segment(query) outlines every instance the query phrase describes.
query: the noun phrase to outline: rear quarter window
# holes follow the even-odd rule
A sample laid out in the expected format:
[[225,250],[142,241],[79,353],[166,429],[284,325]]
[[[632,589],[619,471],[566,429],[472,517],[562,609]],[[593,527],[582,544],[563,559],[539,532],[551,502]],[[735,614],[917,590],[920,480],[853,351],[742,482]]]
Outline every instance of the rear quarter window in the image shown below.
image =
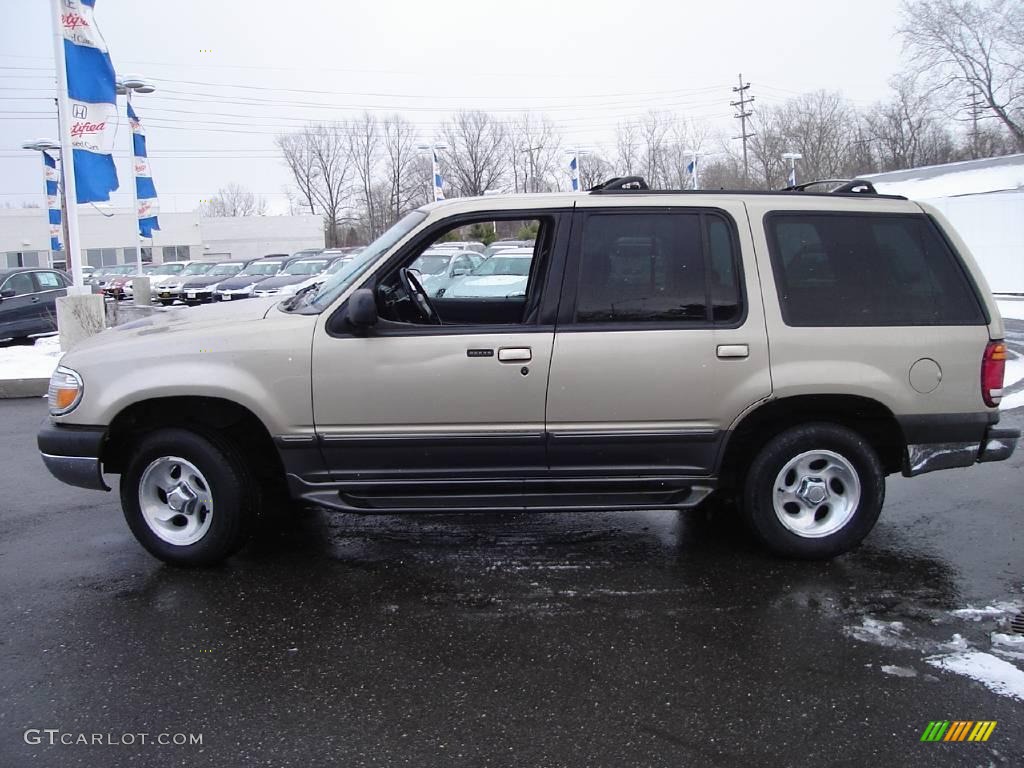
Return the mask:
[[779,212],[766,216],[766,232],[782,315],[786,325],[820,327],[853,326],[984,325],[988,322],[974,285],[962,263],[929,217],[922,215],[857,214],[810,212]]

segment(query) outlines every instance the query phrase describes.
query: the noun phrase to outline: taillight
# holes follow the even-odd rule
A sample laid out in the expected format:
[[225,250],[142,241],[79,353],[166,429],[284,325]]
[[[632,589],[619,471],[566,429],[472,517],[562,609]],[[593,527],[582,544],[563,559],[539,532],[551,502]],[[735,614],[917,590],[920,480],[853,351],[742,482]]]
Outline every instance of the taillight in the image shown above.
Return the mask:
[[983,400],[988,407],[996,407],[1001,400],[1005,369],[1006,354],[1006,344],[1000,341],[994,341],[987,344],[982,362],[981,375],[981,387]]

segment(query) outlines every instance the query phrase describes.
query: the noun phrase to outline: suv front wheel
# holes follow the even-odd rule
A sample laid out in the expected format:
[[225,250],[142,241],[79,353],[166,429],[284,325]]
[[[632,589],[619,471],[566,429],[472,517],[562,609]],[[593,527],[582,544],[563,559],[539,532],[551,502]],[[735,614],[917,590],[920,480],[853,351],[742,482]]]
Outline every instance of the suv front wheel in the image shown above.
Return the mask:
[[848,428],[828,423],[812,423],[789,429],[773,438],[758,453],[747,473],[743,496],[743,515],[753,534],[773,552],[786,556],[813,559],[830,558],[856,548],[871,530],[878,518],[884,499],[885,485],[884,472],[876,452],[864,438]]
[[220,562],[242,546],[257,515],[260,496],[244,459],[232,444],[208,433],[176,428],[156,430],[141,441],[130,464],[121,479],[120,492],[124,516],[134,535],[151,554],[170,564],[187,566],[208,565]]

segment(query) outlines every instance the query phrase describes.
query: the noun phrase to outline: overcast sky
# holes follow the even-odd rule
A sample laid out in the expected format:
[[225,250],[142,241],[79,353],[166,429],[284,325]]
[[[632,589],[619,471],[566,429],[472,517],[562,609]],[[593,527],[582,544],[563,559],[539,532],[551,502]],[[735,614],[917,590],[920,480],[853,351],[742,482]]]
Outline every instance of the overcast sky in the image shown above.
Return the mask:
[[[259,0],[220,2],[213,0],[98,0],[96,16],[119,74],[141,74],[153,80],[159,90],[134,102],[147,131],[151,167],[164,210],[190,210],[219,187],[233,181],[265,196],[276,213],[285,209],[282,189],[291,182],[273,143],[274,135],[309,121],[351,118],[367,108],[384,115],[395,110],[420,125],[427,141],[446,114],[460,108],[481,108],[510,119],[527,109],[547,112],[561,127],[567,143],[610,151],[615,123],[654,108],[715,121],[731,130],[731,89],[741,71],[759,105],[776,104],[799,92],[821,88],[838,89],[861,107],[885,96],[888,80],[901,66],[900,45],[895,35],[899,0],[774,0],[770,3],[730,0],[703,3],[638,0],[552,0],[400,2],[396,0]],[[51,5],[43,0],[0,0],[0,203],[43,200],[39,156],[19,148],[25,139],[55,137]],[[127,133],[118,133],[121,190],[112,197],[114,205],[127,205]]]

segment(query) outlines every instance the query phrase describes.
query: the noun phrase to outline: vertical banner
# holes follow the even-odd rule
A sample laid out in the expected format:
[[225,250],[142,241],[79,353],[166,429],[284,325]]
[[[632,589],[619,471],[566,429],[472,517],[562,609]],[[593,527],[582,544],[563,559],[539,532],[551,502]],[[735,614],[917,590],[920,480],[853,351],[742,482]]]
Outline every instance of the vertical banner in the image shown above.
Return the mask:
[[433,177],[434,201],[440,201],[445,199],[443,188],[443,180],[440,172],[440,168],[436,148],[432,148],[432,169]]
[[55,159],[47,151],[42,152],[44,165],[50,239],[50,251],[55,252],[62,250],[60,239],[62,232],[61,207],[58,188],[59,178]]
[[145,135],[140,121],[132,106],[129,98],[127,106],[127,112],[131,128],[133,143],[133,164],[136,192],[138,227],[140,236],[152,238],[153,231],[160,229],[157,216],[159,209],[157,195],[148,163]]
[[569,166],[571,182],[571,191],[576,192],[580,191],[580,183],[579,170],[578,153],[574,153],[570,161]]
[[84,203],[109,200],[110,192],[119,188],[112,154],[117,124],[116,89],[114,69],[104,41],[95,23],[93,13],[96,0],[61,0],[60,24],[62,29],[70,113],[70,128],[77,202]]

